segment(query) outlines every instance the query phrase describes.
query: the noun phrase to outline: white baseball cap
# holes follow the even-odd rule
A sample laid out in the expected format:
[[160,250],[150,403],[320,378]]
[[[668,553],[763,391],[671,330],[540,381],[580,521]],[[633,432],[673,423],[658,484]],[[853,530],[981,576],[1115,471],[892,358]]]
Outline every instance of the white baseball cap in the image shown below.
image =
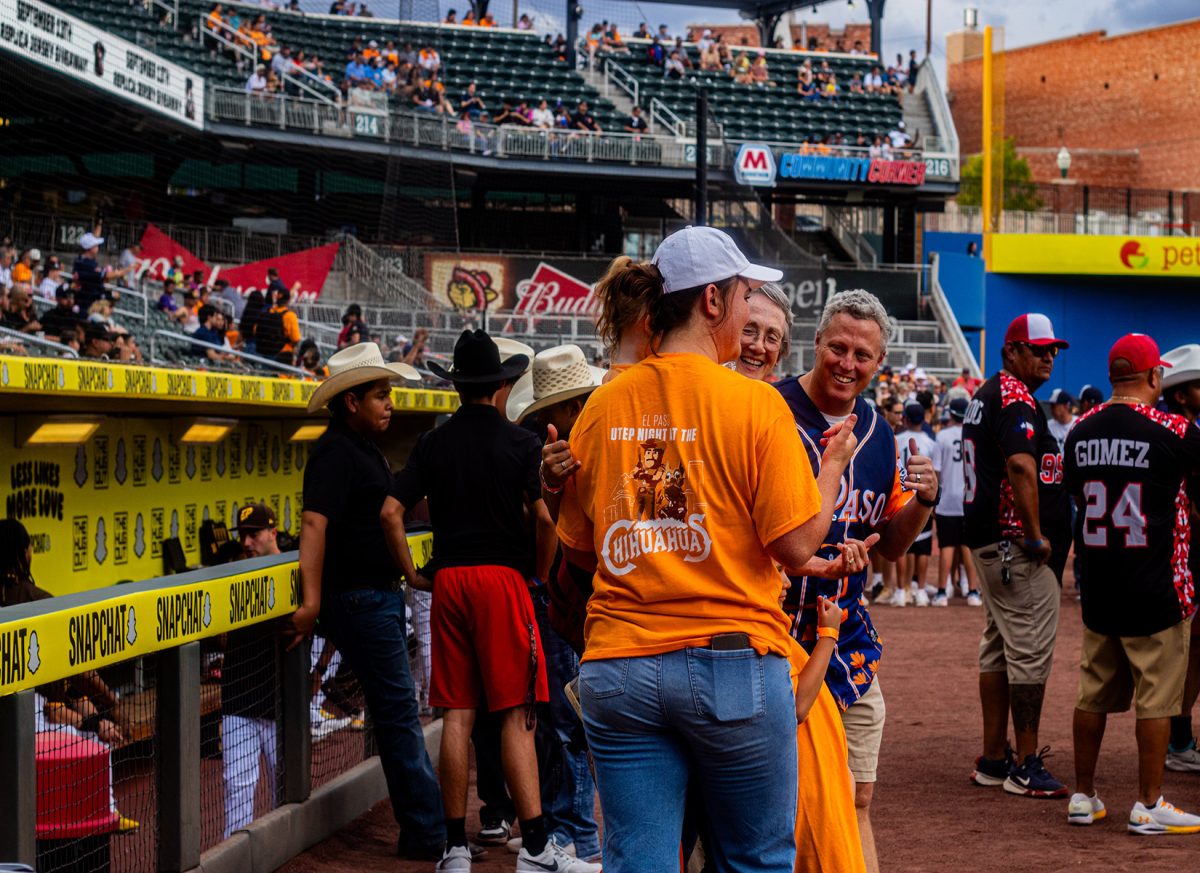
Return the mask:
[[81,250],[84,250],[103,245],[105,239],[90,232],[87,232],[80,236],[78,243]]
[[689,226],[668,236],[657,248],[652,261],[662,274],[665,293],[702,287],[711,283],[720,282],[736,276],[758,283],[776,282],[782,279],[783,273],[779,270],[750,263],[729,235],[715,228]]

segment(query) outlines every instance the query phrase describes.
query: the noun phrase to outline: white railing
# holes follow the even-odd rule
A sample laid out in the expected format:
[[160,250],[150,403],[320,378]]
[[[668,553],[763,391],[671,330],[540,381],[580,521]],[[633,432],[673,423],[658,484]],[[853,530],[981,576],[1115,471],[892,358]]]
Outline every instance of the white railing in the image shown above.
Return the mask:
[[624,91],[630,98],[635,105],[640,105],[640,88],[639,81],[619,64],[615,62],[612,58],[608,58],[604,64],[606,92],[610,84],[614,85]]
[[939,82],[931,58],[926,58],[919,67],[913,95],[926,101],[937,135],[926,135],[918,145],[923,148],[927,179],[958,182],[960,173],[959,156],[959,140],[949,106]]
[[972,377],[982,378],[981,367],[964,335],[960,326],[940,285],[939,276],[939,260],[936,252],[931,258],[929,293],[931,307],[941,327],[944,340],[949,343],[951,352],[957,365],[961,368],[969,369]]
[[673,131],[676,136],[682,137],[687,135],[687,124],[683,119],[662,101],[655,97],[650,100],[649,113],[652,123],[656,121],[663,124],[667,129]]
[[26,333],[6,327],[0,325],[0,352],[11,353],[11,346],[30,344],[50,349],[60,356],[72,358],[77,358],[78,354],[70,347],[34,334]]
[[[1200,224],[1192,224],[1190,228],[1170,223],[1164,214],[1148,212],[1131,215],[1091,211],[1086,216],[1080,212],[1003,210],[996,231],[1002,233],[1017,233],[1152,236],[1194,236],[1200,229]],[[947,232],[982,233],[981,208],[974,206],[960,206],[953,202],[947,202],[945,213],[930,213],[925,216],[926,230]]]
[[[622,163],[632,165],[689,166],[684,145],[672,137],[616,132],[592,132],[577,130],[546,130],[504,125],[500,126],[420,112],[387,112],[335,105],[280,94],[268,95],[249,94],[238,89],[208,88],[208,116],[211,121],[235,122],[249,126],[266,126],[310,132],[317,135],[379,139],[413,147],[460,151],[487,157]],[[718,150],[715,163],[723,162],[726,156]]]
[[257,52],[244,45],[235,39],[231,39],[216,29],[209,26],[209,19],[207,14],[201,13],[198,17],[198,30],[202,47],[207,39],[211,39],[228,49],[241,58],[238,64],[239,68],[245,63],[252,75],[259,61]]

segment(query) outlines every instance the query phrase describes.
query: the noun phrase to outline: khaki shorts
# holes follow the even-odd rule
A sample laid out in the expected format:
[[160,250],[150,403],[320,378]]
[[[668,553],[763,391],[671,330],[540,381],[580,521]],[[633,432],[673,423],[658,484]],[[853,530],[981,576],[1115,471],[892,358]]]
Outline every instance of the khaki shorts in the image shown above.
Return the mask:
[[1008,584],[1002,581],[1002,562],[999,543],[971,550],[979,576],[980,591],[986,608],[986,622],[979,646],[980,673],[1005,672],[1010,684],[1044,685],[1049,677],[1056,638],[1062,587],[1048,565],[1039,565],[1016,543],[1012,542]]
[[1180,623],[1150,636],[1121,637],[1098,634],[1084,627],[1081,648],[1079,692],[1077,709],[1093,713],[1126,712],[1134,701],[1137,719],[1163,718],[1181,714],[1191,632],[1190,619]]
[[841,714],[846,735],[849,767],[856,782],[871,783],[877,781],[877,768],[886,709],[877,674],[868,690],[860,699]]

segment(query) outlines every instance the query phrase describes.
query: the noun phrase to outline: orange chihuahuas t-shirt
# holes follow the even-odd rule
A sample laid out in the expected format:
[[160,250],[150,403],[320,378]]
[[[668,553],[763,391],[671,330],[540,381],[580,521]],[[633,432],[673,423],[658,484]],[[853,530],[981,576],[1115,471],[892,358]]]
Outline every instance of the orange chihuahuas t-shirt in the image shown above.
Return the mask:
[[765,546],[820,512],[820,497],[790,412],[778,391],[694,354],[663,354],[645,359],[593,393],[571,432],[571,448],[583,464],[564,490],[558,526],[560,540],[575,551],[594,552],[598,563],[585,626],[585,660],[648,655],[707,645],[715,634],[745,632],[758,653],[789,654],[788,620],[779,605],[780,576]]

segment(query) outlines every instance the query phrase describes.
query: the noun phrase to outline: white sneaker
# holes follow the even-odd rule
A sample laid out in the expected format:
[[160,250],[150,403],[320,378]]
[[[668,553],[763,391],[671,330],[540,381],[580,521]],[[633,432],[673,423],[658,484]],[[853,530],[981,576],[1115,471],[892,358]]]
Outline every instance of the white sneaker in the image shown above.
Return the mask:
[[549,839],[543,852],[535,857],[522,847],[518,855],[516,869],[517,873],[601,873],[601,865],[587,862],[567,854],[553,839]]
[[318,718],[313,719],[311,723],[311,734],[314,741],[322,739],[329,735],[350,725],[352,720],[348,717],[338,718],[333,716],[325,710],[321,709]]
[[959,589],[962,597],[967,598],[970,593],[969,584],[965,574],[960,576]]
[[470,871],[472,862],[469,847],[455,846],[445,849],[442,858],[435,866],[435,871]]
[[984,605],[980,593],[972,591],[967,594],[967,605],[970,607],[981,607]]
[[928,596],[931,599],[938,595],[942,591],[934,586],[927,584],[923,586],[925,592]]
[[918,588],[913,593],[913,597],[914,605],[918,607],[928,607],[930,604],[930,597],[924,589]]
[[893,591],[891,598],[887,601],[888,605],[895,607],[905,607],[907,604],[907,599],[905,591],[900,588],[898,588]]
[[1179,753],[1168,749],[1165,764],[1167,769],[1178,772],[1200,772],[1200,753],[1194,745],[1190,748]]
[[1089,796],[1082,793],[1074,793],[1069,801],[1068,814],[1068,823],[1072,825],[1091,825],[1094,821],[1106,818],[1106,808],[1096,794]]
[[1200,816],[1192,815],[1177,808],[1160,797],[1153,807],[1148,808],[1140,802],[1136,802],[1130,814],[1127,827],[1130,832],[1143,835],[1178,834],[1190,834],[1200,832]]
[[948,607],[949,603],[949,596],[944,592],[940,592],[931,600],[930,605],[934,607]]

